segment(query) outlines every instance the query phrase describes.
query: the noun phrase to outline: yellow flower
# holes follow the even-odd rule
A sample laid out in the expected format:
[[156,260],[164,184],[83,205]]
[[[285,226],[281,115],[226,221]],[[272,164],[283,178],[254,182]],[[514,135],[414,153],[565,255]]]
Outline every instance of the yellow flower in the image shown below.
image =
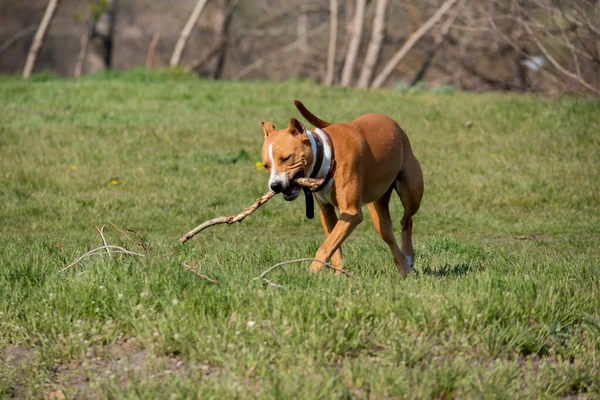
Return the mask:
[[264,168],[263,164],[261,163],[263,162],[257,161],[255,165],[257,170],[263,170]]
[[112,179],[111,182],[112,185],[118,185],[119,183],[118,179]]
[[209,166],[208,164],[204,166],[204,171],[208,171],[210,168],[210,164]]
[[70,167],[72,171],[76,171],[78,167],[75,165],[71,165],[71,167]]

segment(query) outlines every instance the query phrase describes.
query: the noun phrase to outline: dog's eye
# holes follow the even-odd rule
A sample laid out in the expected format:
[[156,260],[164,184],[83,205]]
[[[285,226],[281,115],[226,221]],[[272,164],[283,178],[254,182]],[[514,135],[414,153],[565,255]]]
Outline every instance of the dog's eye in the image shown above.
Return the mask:
[[270,168],[269,165],[265,164],[263,164],[263,167],[267,170],[271,169]]
[[284,163],[290,160],[291,159],[291,155],[288,155],[288,156],[281,159],[281,162]]

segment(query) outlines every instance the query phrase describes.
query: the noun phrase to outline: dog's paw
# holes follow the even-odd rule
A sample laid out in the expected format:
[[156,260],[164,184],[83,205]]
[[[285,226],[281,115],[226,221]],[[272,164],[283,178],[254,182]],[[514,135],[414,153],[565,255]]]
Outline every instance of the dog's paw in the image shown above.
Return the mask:
[[414,267],[414,261],[413,257],[409,256],[407,256],[405,257],[406,263],[411,269]]
[[311,265],[309,272],[313,274],[317,273],[323,268],[323,264],[319,262],[314,261]]

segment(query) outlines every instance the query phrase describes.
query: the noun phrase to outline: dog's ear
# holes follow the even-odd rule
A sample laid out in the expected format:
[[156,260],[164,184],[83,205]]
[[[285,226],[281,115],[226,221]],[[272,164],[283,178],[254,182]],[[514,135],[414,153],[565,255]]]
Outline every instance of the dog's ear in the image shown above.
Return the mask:
[[266,138],[270,135],[269,134],[276,130],[275,126],[272,123],[268,122],[261,122],[263,135],[264,135],[264,138]]
[[302,123],[296,119],[292,117],[289,122],[288,131],[293,135],[306,134],[306,129]]

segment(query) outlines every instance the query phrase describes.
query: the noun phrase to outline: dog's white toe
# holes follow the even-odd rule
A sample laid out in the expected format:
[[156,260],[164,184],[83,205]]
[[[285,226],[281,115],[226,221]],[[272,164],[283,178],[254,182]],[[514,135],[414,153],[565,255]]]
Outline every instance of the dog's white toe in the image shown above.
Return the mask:
[[409,256],[407,256],[406,255],[405,260],[408,266],[412,268],[414,265],[414,261],[413,257]]

